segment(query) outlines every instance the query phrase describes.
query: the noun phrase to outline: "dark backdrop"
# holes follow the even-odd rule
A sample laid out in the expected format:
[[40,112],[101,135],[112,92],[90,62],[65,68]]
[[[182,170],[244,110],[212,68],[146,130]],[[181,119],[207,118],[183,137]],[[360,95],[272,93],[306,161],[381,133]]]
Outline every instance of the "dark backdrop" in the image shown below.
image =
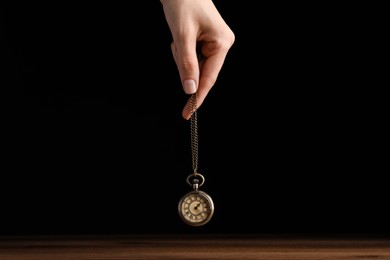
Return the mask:
[[283,4],[261,4],[254,7],[232,1],[215,1],[223,16],[236,34],[236,41],[229,54],[217,82],[199,111],[199,170],[207,179],[202,189],[213,197],[216,209],[213,219],[203,227],[189,227],[180,220],[177,211],[178,200],[191,189],[184,180],[192,172],[189,122],[181,118],[181,110],[188,97],[183,93],[177,71],[170,52],[171,36],[159,1],[139,1],[128,6],[124,4],[47,4],[3,5],[1,9],[1,101],[3,105],[1,123],[1,159],[0,234],[85,234],[186,233],[389,233],[388,190],[382,165],[386,158],[378,149],[380,128],[368,108],[373,103],[364,85],[369,77],[357,69],[360,57],[351,38],[357,25],[347,17],[347,9],[335,6]]

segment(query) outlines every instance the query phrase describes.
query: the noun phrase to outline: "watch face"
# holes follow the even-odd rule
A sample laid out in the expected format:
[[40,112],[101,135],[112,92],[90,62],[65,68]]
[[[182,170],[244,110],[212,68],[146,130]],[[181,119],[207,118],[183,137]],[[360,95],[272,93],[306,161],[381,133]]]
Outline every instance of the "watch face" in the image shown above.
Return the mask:
[[190,225],[195,226],[200,226],[208,222],[211,218],[214,212],[214,205],[212,200],[210,196],[204,192],[197,190],[199,191],[194,191],[190,192],[183,196],[178,205],[179,214],[183,221]]

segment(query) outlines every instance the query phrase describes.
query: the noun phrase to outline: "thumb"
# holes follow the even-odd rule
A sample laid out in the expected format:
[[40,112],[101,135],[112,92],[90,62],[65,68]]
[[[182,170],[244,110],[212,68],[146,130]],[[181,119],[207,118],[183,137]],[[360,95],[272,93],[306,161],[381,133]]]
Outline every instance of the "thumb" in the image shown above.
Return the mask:
[[196,44],[192,45],[193,44],[182,44],[180,47],[176,45],[172,45],[172,51],[174,54],[175,61],[178,69],[182,84],[183,89],[186,94],[192,94],[196,92],[198,87],[200,71],[199,73],[199,63],[197,54],[196,49]]

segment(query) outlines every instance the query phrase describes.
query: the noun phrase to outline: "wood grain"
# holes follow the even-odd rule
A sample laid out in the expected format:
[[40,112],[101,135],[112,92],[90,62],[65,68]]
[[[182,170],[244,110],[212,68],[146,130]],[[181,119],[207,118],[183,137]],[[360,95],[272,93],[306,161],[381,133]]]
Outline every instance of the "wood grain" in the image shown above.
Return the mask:
[[196,259],[211,260],[223,259],[227,260],[246,259],[281,260],[288,259],[299,260],[314,259],[323,260],[329,259],[351,260],[377,259],[383,260],[390,259],[390,238],[378,237],[323,237],[280,235],[257,236],[251,235],[176,235],[100,236],[58,236],[0,237],[0,260],[60,260],[64,259],[91,260],[109,259],[114,260],[128,259],[137,260],[167,260],[171,259],[190,260]]

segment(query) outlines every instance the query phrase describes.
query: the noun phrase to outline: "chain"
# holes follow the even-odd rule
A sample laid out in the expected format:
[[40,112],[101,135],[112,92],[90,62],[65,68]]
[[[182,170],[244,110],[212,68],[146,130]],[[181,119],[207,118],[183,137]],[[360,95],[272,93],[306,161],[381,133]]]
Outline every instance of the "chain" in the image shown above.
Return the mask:
[[190,120],[191,138],[191,142],[192,160],[192,164],[193,170],[195,175],[197,175],[198,167],[198,135],[197,114],[197,93],[195,92],[191,97],[191,115]]

